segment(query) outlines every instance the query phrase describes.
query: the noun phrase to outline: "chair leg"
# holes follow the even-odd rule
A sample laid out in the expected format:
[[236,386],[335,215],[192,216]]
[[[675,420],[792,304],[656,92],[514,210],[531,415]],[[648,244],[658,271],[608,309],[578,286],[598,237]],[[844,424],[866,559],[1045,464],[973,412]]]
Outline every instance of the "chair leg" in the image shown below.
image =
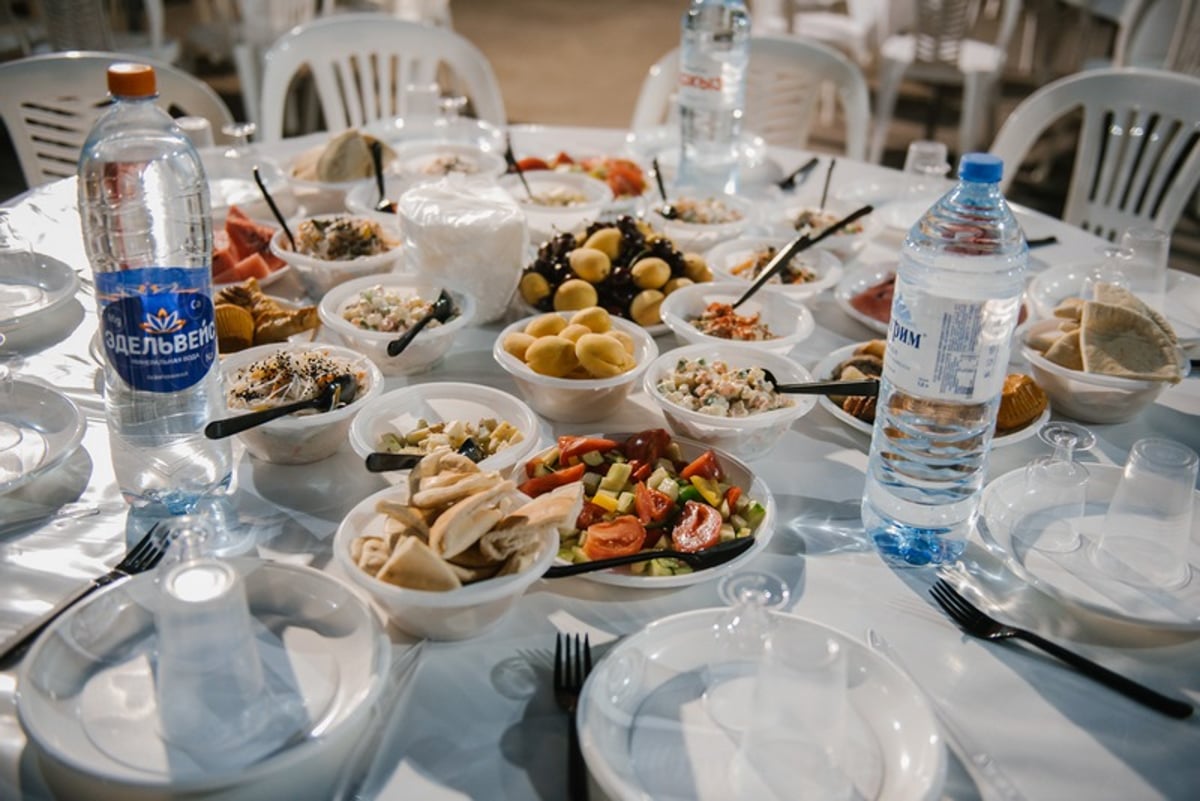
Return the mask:
[[869,153],[869,160],[874,163],[881,163],[884,154],[888,132],[894,113],[900,85],[908,65],[907,63],[885,59],[880,63],[879,76],[879,85],[874,126]]
[[257,48],[250,44],[240,43],[233,46],[233,58],[241,90],[241,94],[243,101],[245,119],[257,126],[261,125],[260,112],[260,76],[258,66],[258,57]]
[[991,112],[989,107],[993,89],[996,85],[995,76],[988,73],[970,72],[964,75],[962,111],[959,130],[959,154],[971,152],[982,146],[981,139]]

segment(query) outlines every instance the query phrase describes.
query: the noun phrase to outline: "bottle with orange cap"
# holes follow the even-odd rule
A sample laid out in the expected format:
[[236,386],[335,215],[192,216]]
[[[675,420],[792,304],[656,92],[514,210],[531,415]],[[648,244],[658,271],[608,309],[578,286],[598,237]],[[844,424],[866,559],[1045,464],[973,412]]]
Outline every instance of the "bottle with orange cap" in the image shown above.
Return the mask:
[[107,80],[113,103],[98,120],[83,147],[78,170],[78,198],[85,246],[94,273],[102,348],[105,355],[105,399],[114,470],[123,495],[135,507],[168,514],[192,513],[200,500],[221,491],[231,480],[231,455],[228,442],[203,437],[205,423],[223,411],[211,289],[212,225],[207,183],[199,155],[169,115],[157,106],[154,68],[144,64],[120,63],[109,66]]

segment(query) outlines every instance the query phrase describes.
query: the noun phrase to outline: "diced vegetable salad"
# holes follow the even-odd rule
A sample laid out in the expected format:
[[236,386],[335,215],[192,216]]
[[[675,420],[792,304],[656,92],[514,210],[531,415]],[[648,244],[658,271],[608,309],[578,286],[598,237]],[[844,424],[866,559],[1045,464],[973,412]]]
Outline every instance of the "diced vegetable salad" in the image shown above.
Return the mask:
[[[716,454],[710,450],[689,461],[664,429],[653,429],[631,435],[624,442],[598,437],[561,436],[555,449],[525,464],[526,479],[519,489],[532,497],[580,480],[585,487],[585,501],[573,533],[561,538],[559,556],[570,562],[583,562],[651,550],[699,551],[734,538],[751,536],[766,514],[765,506],[728,482]],[[630,572],[661,576],[692,572],[691,568],[678,559],[664,557],[628,566]]]

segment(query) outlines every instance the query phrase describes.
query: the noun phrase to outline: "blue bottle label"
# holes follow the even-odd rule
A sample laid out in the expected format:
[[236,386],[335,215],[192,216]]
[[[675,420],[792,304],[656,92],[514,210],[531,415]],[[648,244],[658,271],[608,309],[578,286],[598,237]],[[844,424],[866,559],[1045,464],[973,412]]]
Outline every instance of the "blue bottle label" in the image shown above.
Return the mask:
[[133,389],[154,392],[176,392],[190,388],[204,378],[217,359],[216,336],[213,305],[206,293],[208,272],[201,268],[140,268],[96,274],[96,287],[101,309],[100,326],[106,356],[122,379]]

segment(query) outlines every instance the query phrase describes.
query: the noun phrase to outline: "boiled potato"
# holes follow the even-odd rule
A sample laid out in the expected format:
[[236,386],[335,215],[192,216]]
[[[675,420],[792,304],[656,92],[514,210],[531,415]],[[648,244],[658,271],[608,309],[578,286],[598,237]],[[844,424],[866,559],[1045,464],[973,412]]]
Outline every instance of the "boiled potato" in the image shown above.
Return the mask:
[[632,369],[636,365],[633,357],[626,352],[619,341],[606,335],[589,333],[578,340],[575,350],[579,362],[590,375],[597,378],[607,378],[619,375]]
[[548,282],[540,273],[530,272],[522,276],[519,286],[519,291],[523,300],[530,305],[536,305],[550,295],[551,290]]
[[563,377],[580,366],[575,349],[575,343],[556,335],[540,337],[529,346],[525,355],[526,364],[536,373],[553,377]]
[[535,337],[523,332],[512,332],[506,336],[502,344],[503,349],[518,359],[524,361],[529,347],[536,341]]
[[596,230],[584,243],[583,247],[598,250],[604,253],[611,261],[617,259],[620,253],[623,237],[619,228],[613,227],[608,227]]
[[594,284],[603,281],[610,274],[612,266],[610,257],[602,251],[584,246],[571,251],[568,255],[568,260],[571,268],[578,277]]
[[534,318],[526,325],[524,332],[534,338],[559,334],[567,326],[567,321],[558,314],[548,313]]
[[713,280],[713,274],[706,261],[701,255],[693,253],[683,253],[684,269],[684,275],[696,283],[701,283],[708,282]]
[[572,342],[577,342],[583,336],[594,332],[586,325],[571,323],[557,335]]
[[607,333],[612,327],[610,314],[602,307],[593,306],[576,312],[570,319],[570,324],[586,326],[592,333]]
[[665,296],[662,292],[655,289],[645,289],[633,298],[630,307],[630,316],[638,325],[649,326],[661,323],[660,307]]
[[635,355],[636,343],[632,336],[627,332],[623,330],[614,328],[606,333],[606,335],[618,341],[626,352],[631,356]]
[[655,257],[649,257],[640,260],[633,265],[632,272],[634,284],[641,289],[658,289],[664,286],[671,277],[671,268],[663,259]]
[[669,295],[677,290],[685,287],[694,285],[694,281],[686,277],[679,277],[669,280],[662,288],[664,295]]
[[555,293],[553,303],[555,309],[559,311],[569,311],[582,309],[597,305],[598,299],[598,293],[593,285],[583,279],[571,279],[562,283]]

